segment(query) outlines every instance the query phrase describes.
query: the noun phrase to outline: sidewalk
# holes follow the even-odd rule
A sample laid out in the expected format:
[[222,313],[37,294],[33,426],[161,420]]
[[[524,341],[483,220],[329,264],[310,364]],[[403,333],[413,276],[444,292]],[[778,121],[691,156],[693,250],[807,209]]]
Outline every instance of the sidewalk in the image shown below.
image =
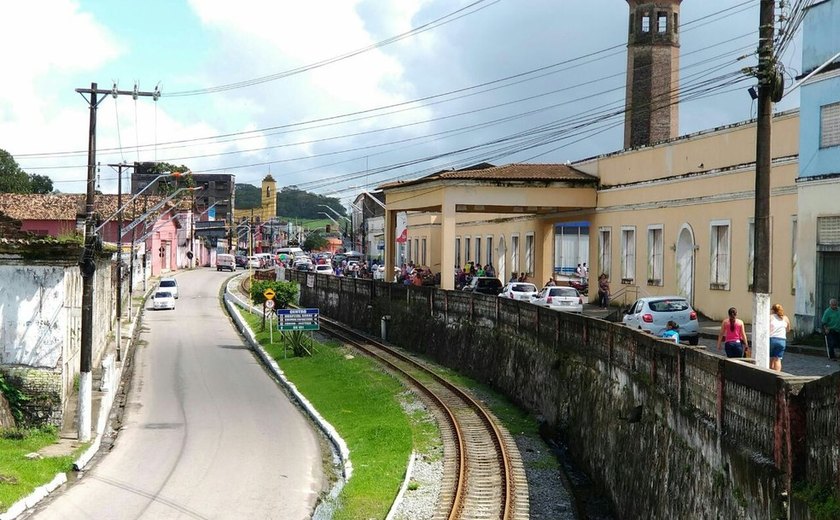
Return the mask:
[[[807,345],[788,343],[783,360],[783,372],[794,375],[803,376],[824,376],[840,370],[840,364],[827,360],[824,348]],[[713,355],[720,355],[715,349],[715,344],[720,330],[721,322],[706,319],[701,316],[699,321],[701,341],[701,346],[705,346],[708,352]],[[585,304],[582,314],[612,321],[620,321],[621,317],[619,307],[613,307],[605,310],[591,304]],[[750,324],[746,324],[746,332],[749,338],[752,332]]]

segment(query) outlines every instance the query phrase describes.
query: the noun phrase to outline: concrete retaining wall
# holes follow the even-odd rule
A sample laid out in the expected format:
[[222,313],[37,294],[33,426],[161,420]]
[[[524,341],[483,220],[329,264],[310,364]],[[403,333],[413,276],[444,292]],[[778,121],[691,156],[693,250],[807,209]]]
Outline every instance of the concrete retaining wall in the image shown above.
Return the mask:
[[553,311],[520,302],[465,293],[330,276],[289,273],[301,286],[301,305],[317,307],[326,315],[378,336],[381,316],[390,315],[388,340],[495,387],[545,421],[547,427],[563,435],[576,459],[605,489],[623,518],[785,518],[786,501],[794,480],[824,486],[837,481],[840,377],[812,380],[787,376],[710,355],[701,348],[680,346],[601,320]]

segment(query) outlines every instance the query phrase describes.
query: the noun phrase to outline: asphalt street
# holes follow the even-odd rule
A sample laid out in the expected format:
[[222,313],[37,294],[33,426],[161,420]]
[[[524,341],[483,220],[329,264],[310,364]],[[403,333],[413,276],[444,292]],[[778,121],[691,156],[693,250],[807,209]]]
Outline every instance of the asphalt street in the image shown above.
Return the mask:
[[267,373],[240,338],[219,303],[219,287],[230,276],[207,268],[178,274],[180,293],[174,312],[146,310],[134,360],[135,364],[121,430],[113,448],[84,477],[38,511],[35,519],[81,519],[256,518],[297,519],[309,518],[324,484],[320,436]]

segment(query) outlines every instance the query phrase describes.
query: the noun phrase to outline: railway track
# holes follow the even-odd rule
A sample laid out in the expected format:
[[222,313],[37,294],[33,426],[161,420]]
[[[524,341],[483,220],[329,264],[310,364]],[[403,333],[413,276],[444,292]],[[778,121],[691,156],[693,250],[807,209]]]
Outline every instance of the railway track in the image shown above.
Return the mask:
[[514,441],[504,428],[500,427],[490,413],[468,394],[436,374],[422,363],[403,353],[321,315],[320,322],[322,331],[331,334],[382,363],[405,379],[421,393],[437,418],[444,447],[444,476],[434,520],[472,520],[485,519],[516,520],[529,518],[527,480]]

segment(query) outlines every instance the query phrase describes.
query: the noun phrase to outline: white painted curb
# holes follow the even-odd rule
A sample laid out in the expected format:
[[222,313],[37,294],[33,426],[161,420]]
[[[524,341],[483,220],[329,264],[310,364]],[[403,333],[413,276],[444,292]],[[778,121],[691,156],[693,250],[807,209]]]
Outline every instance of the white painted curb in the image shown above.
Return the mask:
[[310,402],[299,392],[294,384],[286,378],[279,366],[256,340],[255,336],[242,317],[237,305],[247,308],[252,308],[249,304],[234,294],[230,289],[230,284],[238,283],[235,278],[230,280],[225,289],[225,305],[237,326],[265,365],[269,368],[278,380],[298,402],[303,409],[327,436],[337,449],[342,463],[342,471],[345,481],[350,479],[352,475],[352,464],[350,458],[350,453],[346,443],[331,424],[325,420]]
[[[122,377],[122,364],[118,368],[114,362],[114,372],[111,377],[111,386],[100,401],[100,409],[95,432],[96,436],[89,447],[73,464],[73,470],[80,471],[87,465],[96,453],[101,444],[102,437],[107,426],[111,408]],[[0,520],[14,520],[28,509],[33,507],[60,486],[67,482],[66,472],[56,474],[52,481],[47,484],[38,487],[29,495],[16,502],[4,513],[0,514]],[[138,308],[134,318],[130,323],[126,334],[122,335],[128,338],[123,353],[126,357],[133,344],[134,332],[141,313],[145,306],[146,300],[154,288],[150,288],[144,295],[143,302]]]
[[385,519],[386,520],[393,520],[399,507],[403,500],[406,491],[410,482],[414,464],[416,459],[416,455],[414,451],[412,451],[409,457],[404,480],[396,497]]

